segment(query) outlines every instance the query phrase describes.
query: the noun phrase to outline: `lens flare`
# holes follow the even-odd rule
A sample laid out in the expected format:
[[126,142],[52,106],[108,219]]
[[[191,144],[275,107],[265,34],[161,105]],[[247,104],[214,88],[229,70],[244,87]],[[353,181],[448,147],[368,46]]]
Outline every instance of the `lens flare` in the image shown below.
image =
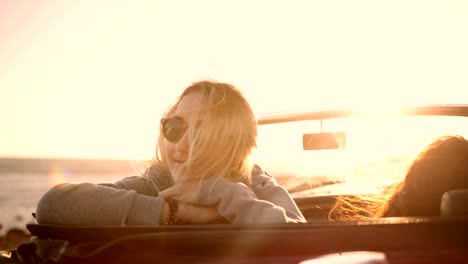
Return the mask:
[[72,182],[73,180],[73,172],[62,165],[54,164],[49,171],[48,180],[51,185],[56,185],[62,183],[68,182]]

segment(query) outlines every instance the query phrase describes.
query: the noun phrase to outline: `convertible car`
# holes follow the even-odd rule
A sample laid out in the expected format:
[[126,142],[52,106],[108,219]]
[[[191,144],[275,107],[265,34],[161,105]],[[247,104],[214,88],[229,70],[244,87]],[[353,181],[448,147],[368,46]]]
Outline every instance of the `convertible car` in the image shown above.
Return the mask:
[[468,263],[468,190],[458,191],[459,202],[441,204],[446,212],[456,212],[434,217],[387,217],[349,221],[334,220],[330,213],[338,197],[344,197],[358,194],[377,195],[387,186],[401,180],[416,154],[435,137],[446,135],[461,135],[468,139],[468,105],[427,105],[393,109],[353,109],[264,114],[258,117],[259,130],[258,149],[253,158],[288,189],[308,222],[303,224],[239,225],[217,224],[213,225],[136,226],[132,227],[64,226],[30,224],[26,227],[34,236],[32,240],[14,249],[2,252],[5,263],[78,263],[308,263],[438,263]]

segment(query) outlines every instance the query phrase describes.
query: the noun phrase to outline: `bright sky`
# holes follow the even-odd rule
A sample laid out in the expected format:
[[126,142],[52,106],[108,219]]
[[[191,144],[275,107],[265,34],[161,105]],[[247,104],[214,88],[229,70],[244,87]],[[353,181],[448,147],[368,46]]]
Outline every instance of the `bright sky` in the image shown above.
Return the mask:
[[360,1],[338,0],[334,1],[208,0],[165,1],[145,0],[124,1],[108,0],[85,0],[79,1],[57,0],[28,1],[24,0],[0,0],[0,156],[24,156],[149,159],[153,154],[160,115],[182,90],[192,82],[208,78],[232,83],[242,89],[257,113],[322,107],[422,103],[468,103],[468,0],[426,0]]

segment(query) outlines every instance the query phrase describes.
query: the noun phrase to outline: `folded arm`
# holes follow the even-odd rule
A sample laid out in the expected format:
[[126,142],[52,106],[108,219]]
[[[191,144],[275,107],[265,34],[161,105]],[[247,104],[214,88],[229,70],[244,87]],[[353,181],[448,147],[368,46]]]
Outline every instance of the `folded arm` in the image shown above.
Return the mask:
[[221,178],[214,179],[209,183],[203,186],[199,199],[201,204],[218,204],[218,210],[220,214],[234,224],[256,224],[293,223],[306,222],[293,200],[285,189],[278,185],[273,185],[272,182],[261,186],[253,186],[250,188],[241,183],[237,183]]
[[202,206],[216,206],[219,214],[230,223],[235,224],[257,224],[280,223],[292,223],[305,222],[305,220],[291,197],[285,189],[277,184],[271,177],[265,175],[265,178],[260,179],[251,188],[242,183],[234,182],[221,177],[215,177],[202,181],[181,182],[161,192],[160,195],[167,198],[172,198],[185,203],[195,204]]
[[263,172],[259,174],[254,174],[252,177],[252,185],[251,187],[258,199],[265,200],[283,208],[286,214],[288,224],[289,223],[305,223],[306,221],[300,210],[287,190],[282,186],[278,184],[274,178],[267,173]]
[[38,223],[45,224],[88,225],[159,225],[161,212],[164,208],[164,199],[153,195],[157,193],[147,186],[146,179],[130,179],[133,177],[118,182],[114,184],[94,184],[88,183],[74,184],[66,183],[58,185],[49,190],[39,201],[36,210],[36,216]]

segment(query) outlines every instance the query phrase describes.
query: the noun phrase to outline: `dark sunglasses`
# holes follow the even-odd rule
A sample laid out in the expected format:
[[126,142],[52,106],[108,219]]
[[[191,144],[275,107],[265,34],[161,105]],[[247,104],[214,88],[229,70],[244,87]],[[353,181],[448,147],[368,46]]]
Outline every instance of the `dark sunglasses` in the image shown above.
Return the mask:
[[173,143],[177,143],[182,138],[186,131],[188,127],[188,126],[183,120],[176,118],[162,118],[161,121],[162,128],[162,132],[165,138],[169,141]]

